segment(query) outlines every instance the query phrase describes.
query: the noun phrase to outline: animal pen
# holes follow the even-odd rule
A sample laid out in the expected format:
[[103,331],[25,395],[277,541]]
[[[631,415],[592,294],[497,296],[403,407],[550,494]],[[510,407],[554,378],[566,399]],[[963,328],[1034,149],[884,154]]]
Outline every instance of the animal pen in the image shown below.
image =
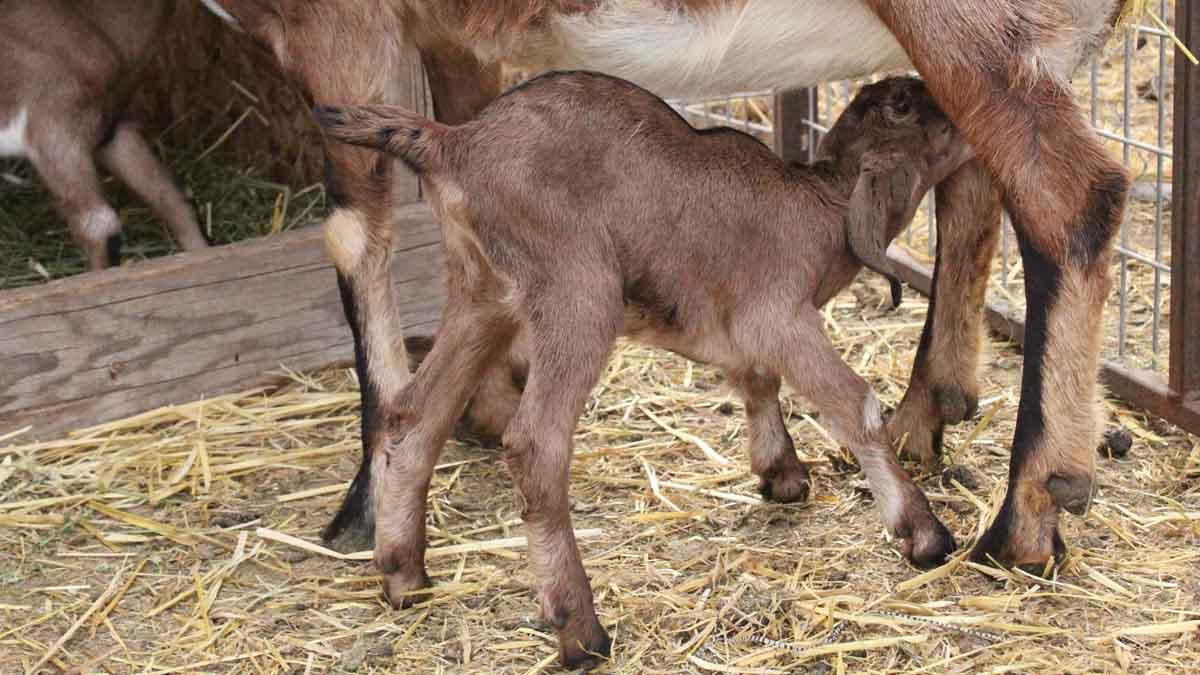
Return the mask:
[[[183,256],[154,257],[118,268],[0,292],[0,672],[443,672],[535,673],[552,671],[557,655],[552,630],[534,620],[519,516],[497,450],[467,439],[451,441],[431,484],[428,558],[434,598],[402,612],[381,603],[369,552],[338,554],[314,543],[354,472],[359,446],[358,383],[351,367],[352,345],[319,228],[310,227],[321,205],[311,144],[287,157],[289,168],[306,177],[290,188],[263,175],[220,174],[264,202],[262,237]],[[1104,381],[1112,392],[1152,416],[1110,402],[1113,423],[1132,432],[1137,445],[1123,461],[1099,461],[1099,494],[1087,519],[1062,519],[1071,554],[1062,572],[1002,571],[955,559],[930,572],[917,574],[885,538],[864,482],[804,403],[784,395],[786,424],[813,476],[812,498],[803,506],[767,505],[759,499],[741,450],[746,432],[716,371],[636,344],[620,344],[581,420],[572,475],[572,514],[602,621],[616,639],[611,672],[774,673],[805,672],[1193,672],[1200,668],[1200,442],[1200,413],[1200,72],[1178,54],[1160,26],[1148,25],[1111,47],[1075,84],[1098,132],[1128,164],[1136,186],[1123,227],[1106,325]],[[1000,340],[985,363],[981,416],[946,431],[946,469],[914,475],[965,550],[998,508],[1019,390],[1020,352]],[[896,311],[887,309],[887,286],[868,273],[824,311],[838,351],[892,404],[903,394],[925,304],[910,294]],[[806,159],[854,86],[831,82],[808,91],[747,92],[672,103],[695,126],[723,124],[754,134],[789,159]],[[431,336],[441,311],[437,225],[408,176],[397,181],[393,271],[406,336]],[[272,111],[302,105],[292,93],[229,79],[235,94],[212,115],[224,121],[195,154],[313,131],[279,122]],[[1007,226],[989,286],[988,322],[998,335],[1019,342],[1024,304],[1019,256]],[[936,233],[931,210],[923,210],[891,254],[908,285],[927,294]],[[1152,3],[1185,44],[1200,45],[1200,0]],[[202,16],[215,56],[271,67],[230,47],[240,38]],[[218,202],[229,190],[194,187],[202,221],[219,225]],[[415,57],[404,101],[419,111],[431,108]],[[195,55],[168,54],[203,81],[212,63]],[[167,126],[164,145],[182,142]]]

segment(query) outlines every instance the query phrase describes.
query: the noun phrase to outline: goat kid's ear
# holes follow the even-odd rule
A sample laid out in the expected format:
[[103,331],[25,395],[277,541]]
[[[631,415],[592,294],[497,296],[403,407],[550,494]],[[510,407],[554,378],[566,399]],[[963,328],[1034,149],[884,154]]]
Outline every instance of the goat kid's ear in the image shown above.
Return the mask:
[[910,158],[900,154],[869,154],[863,158],[858,178],[850,198],[845,222],[847,243],[853,255],[865,266],[891,279],[895,277],[893,267],[886,254],[889,243],[908,223],[914,213],[920,190],[921,173]]

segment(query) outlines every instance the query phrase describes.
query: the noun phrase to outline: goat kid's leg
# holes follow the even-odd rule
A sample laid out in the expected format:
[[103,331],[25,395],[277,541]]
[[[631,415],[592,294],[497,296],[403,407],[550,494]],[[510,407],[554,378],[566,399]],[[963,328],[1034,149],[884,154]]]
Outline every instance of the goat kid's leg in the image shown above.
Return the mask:
[[385,403],[382,425],[386,439],[374,449],[377,455],[371,464],[371,500],[375,517],[375,562],[383,575],[384,594],[396,609],[421,601],[424,596],[412,594],[431,585],[424,567],[426,496],[437,458],[476,387],[487,363],[505,352],[512,333],[512,323],[496,312],[462,302],[450,301],[432,349],[394,403]]
[[944,425],[959,423],[974,414],[979,400],[978,366],[983,340],[983,312],[988,274],[998,238],[1001,209],[999,193],[990,175],[980,162],[972,160],[936,187],[937,252],[932,283],[933,289],[907,392],[888,422],[889,435],[895,443],[903,440],[902,450],[909,458],[921,461],[927,467],[934,467],[940,455]]
[[[462,124],[472,119],[503,90],[499,64],[483,64],[472,54],[455,45],[439,43],[421,47],[421,57],[429,84],[435,119],[446,124]],[[479,391],[468,406],[465,423],[472,432],[488,440],[500,439],[516,411],[522,393],[514,381],[515,359],[498,359],[485,370]]]
[[117,214],[103,197],[99,178],[91,152],[94,145],[86,132],[96,125],[81,122],[78,129],[69,129],[64,126],[55,127],[52,120],[45,125],[32,126],[29,130],[30,159],[48,189],[54,196],[60,211],[68,223],[72,236],[85,252],[90,270],[98,270],[119,264],[121,241],[121,224]]
[[1102,311],[1111,283],[1112,241],[1122,219],[1129,182],[1125,169],[1109,156],[1082,115],[1060,69],[1077,55],[1059,53],[1075,41],[1060,38],[1069,17],[1054,14],[1048,3],[993,3],[966,14],[934,0],[869,1],[905,48],[941,106],[964,135],[1002,188],[1005,206],[1012,217],[1024,263],[1027,306],[1021,398],[1011,456],[1008,488],[1000,513],[972,550],[974,560],[1039,568],[1066,553],[1057,525],[1059,508],[1082,514],[1088,507],[1093,487],[1095,449],[1099,440],[1098,369]]
[[822,320],[818,310],[810,307],[800,313],[780,355],[789,382],[797,392],[814,404],[834,438],[849,447],[863,470],[889,533],[903,540],[902,548],[906,557],[917,567],[930,567],[941,563],[956,547],[953,538],[933,512],[925,495],[900,465],[895,454],[888,446],[879,401],[869,385],[842,360],[821,329]]
[[169,225],[177,242],[186,250],[204,249],[208,244],[203,235],[194,213],[183,192],[156,157],[135,124],[126,120],[117,124],[111,140],[99,149],[99,158],[104,165],[142,198],[153,211]]
[[528,378],[518,411],[504,434],[505,460],[517,488],[530,541],[529,552],[537,584],[541,615],[554,629],[558,637],[561,661],[566,668],[589,667],[610,655],[610,639],[595,614],[592,592],[574,536],[568,494],[573,432],[594,384],[599,377],[621,321],[620,287],[614,281],[607,293],[600,290],[588,301],[565,297],[546,304],[544,311],[531,311],[531,355]]
[[785,424],[779,401],[780,377],[775,374],[758,374],[752,370],[728,375],[743,399],[746,410],[751,471],[760,478],[759,491],[764,499],[781,503],[800,502],[807,498],[811,486],[808,468],[798,460],[791,437]]

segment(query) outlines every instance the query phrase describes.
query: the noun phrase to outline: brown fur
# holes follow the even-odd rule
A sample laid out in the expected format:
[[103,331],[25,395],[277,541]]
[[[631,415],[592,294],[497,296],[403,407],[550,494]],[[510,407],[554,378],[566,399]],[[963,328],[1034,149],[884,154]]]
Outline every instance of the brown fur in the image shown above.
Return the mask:
[[[622,333],[724,368],[746,401],[753,471],[760,476],[765,496],[787,502],[807,495],[807,472],[796,457],[777,402],[780,374],[817,406],[835,437],[849,445],[863,465],[891,532],[906,540],[905,553],[918,564],[936,564],[954,544],[888,448],[877,401],[867,384],[843,363],[822,331],[818,308],[839,290],[826,280],[848,283],[861,265],[847,251],[847,223],[870,222],[893,237],[905,223],[891,220],[893,214],[911,214],[926,189],[962,164],[970,154],[916,79],[893,79],[865,88],[827,137],[828,160],[813,166],[786,166],[757,141],[732,129],[696,133],[661,100],[622,80],[583,72],[541,77],[498,99],[471,123],[449,127],[387,105],[317,111],[331,138],[388,151],[418,170],[443,230],[448,291],[447,319],[432,352],[400,400],[420,395],[421,405],[391,411],[404,424],[390,429],[386,465],[400,468],[381,476],[375,497],[377,553],[390,598],[423,578],[413,547],[423,540],[421,500],[436,453],[487,365],[478,355],[502,353],[519,333],[528,362],[528,381],[503,435],[508,464],[522,499],[545,616],[558,629],[563,660],[569,665],[607,648],[571,533],[566,494],[572,430],[615,338]],[[870,172],[888,182],[887,170],[903,177],[903,189],[858,200],[862,176]],[[529,183],[546,186],[536,194],[525,189]],[[886,170],[871,162],[886,156]]]
[[112,265],[110,239],[119,242],[120,224],[116,214],[104,200],[94,160],[98,159],[133,190],[168,224],[179,243],[188,250],[207,246],[193,212],[166,169],[158,161],[125,110],[144,63],[171,14],[172,2],[123,2],[116,0],[69,2],[65,0],[10,0],[0,5],[0,109],[0,128],[23,110],[27,116],[26,152],[69,224],[73,236],[85,250],[92,270]]

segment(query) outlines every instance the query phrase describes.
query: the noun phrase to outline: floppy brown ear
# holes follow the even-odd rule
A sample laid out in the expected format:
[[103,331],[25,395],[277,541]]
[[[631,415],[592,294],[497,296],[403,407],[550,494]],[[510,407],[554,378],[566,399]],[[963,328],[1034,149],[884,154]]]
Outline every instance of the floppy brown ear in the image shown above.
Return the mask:
[[847,241],[851,252],[863,265],[892,279],[894,278],[893,268],[886,255],[888,245],[913,216],[924,191],[920,189],[922,172],[911,157],[900,154],[869,154],[863,158],[858,178],[850,198],[845,222]]

